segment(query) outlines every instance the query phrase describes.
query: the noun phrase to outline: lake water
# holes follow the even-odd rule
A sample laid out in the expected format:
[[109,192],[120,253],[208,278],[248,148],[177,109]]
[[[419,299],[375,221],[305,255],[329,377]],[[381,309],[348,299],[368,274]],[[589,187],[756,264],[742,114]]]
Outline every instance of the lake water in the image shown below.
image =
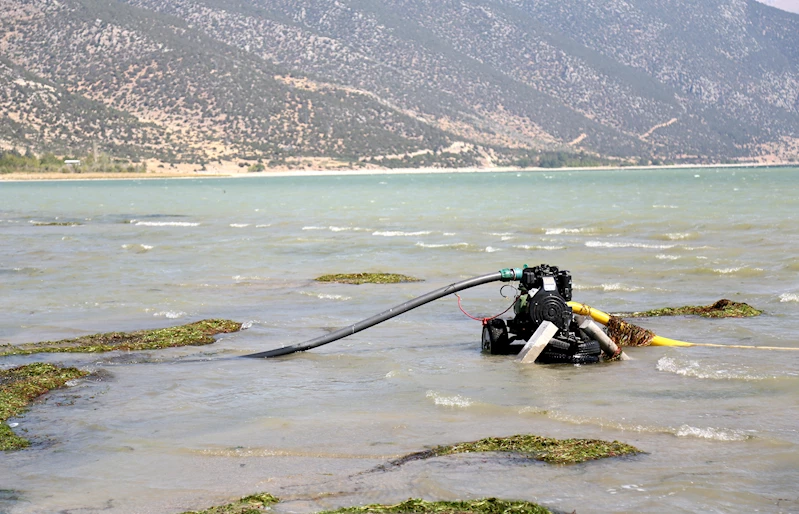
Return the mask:
[[[305,513],[351,505],[398,502],[412,496],[438,500],[496,497],[531,500],[565,512],[799,512],[799,352],[714,348],[644,347],[626,351],[635,360],[586,366],[524,366],[507,357],[480,354],[480,324],[461,314],[454,297],[447,297],[348,338],[305,353],[269,360],[241,359],[237,356],[303,341],[350,324],[449,283],[509,267],[546,263],[572,271],[576,300],[610,312],[710,303],[721,298],[743,301],[766,311],[758,318],[713,320],[683,316],[636,321],[659,335],[699,343],[799,347],[799,169],[705,169],[594,171],[0,183],[0,344],[51,340],[100,332],[162,327],[213,317],[245,321],[248,330],[223,336],[214,345],[150,352],[0,358],[4,368],[39,360],[77,366],[97,374],[51,396],[11,423],[33,441],[32,449],[0,455],[0,512],[161,513],[208,507],[263,490],[283,498],[275,513]],[[392,458],[438,445],[521,433],[624,441],[647,454],[564,467],[492,455],[467,455],[414,462],[386,472],[366,472]],[[320,274],[366,271],[398,272],[425,279],[415,284],[354,286],[313,282]],[[512,301],[499,283],[462,292],[464,310],[483,317],[503,311]],[[51,222],[79,222],[77,226],[47,226]]]

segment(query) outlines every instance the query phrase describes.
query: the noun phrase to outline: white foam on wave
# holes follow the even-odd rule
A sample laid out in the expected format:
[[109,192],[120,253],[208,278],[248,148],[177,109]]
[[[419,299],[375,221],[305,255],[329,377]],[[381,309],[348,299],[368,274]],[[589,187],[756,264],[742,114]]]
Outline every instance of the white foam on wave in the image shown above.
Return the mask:
[[569,234],[573,234],[582,233],[586,231],[585,229],[563,228],[545,228],[544,230],[546,235],[554,235]]
[[256,228],[267,228],[272,226],[271,222],[270,224],[260,224],[256,225]]
[[671,373],[694,378],[714,380],[732,380],[755,381],[771,379],[777,377],[754,373],[743,365],[739,364],[735,365],[731,364],[720,364],[690,360],[685,361],[676,359],[671,357],[661,357],[656,364],[656,370],[663,372]]
[[240,223],[231,223],[229,226],[233,228],[245,228],[249,226],[250,226],[250,224]]
[[679,209],[679,206],[675,205],[661,204],[655,204],[651,207],[655,208],[664,209]]
[[169,319],[177,319],[186,316],[187,314],[186,312],[178,311],[161,311],[153,314],[153,316],[158,317],[165,317]]
[[141,244],[122,244],[122,248],[126,250],[133,250],[139,253],[143,253],[149,251],[155,247],[151,245]]
[[240,275],[237,275],[230,277],[234,280],[238,282],[247,281],[255,281],[266,280],[265,278],[255,275],[250,276]]
[[596,248],[633,248],[656,249],[670,249],[676,246],[672,244],[653,244],[645,243],[623,242],[587,241],[584,246]]
[[736,266],[738,267],[719,268],[715,268],[711,271],[722,275],[743,274],[749,276],[757,275],[763,272],[763,268],[750,268],[746,266]]
[[795,293],[784,293],[780,295],[780,302],[799,302],[799,294]]
[[728,268],[717,268],[712,270],[715,272],[721,274],[731,274],[739,271],[743,269],[743,267],[730,267]]
[[502,250],[489,246],[487,246],[483,251],[487,253],[493,253]]
[[[304,231],[320,231],[325,230],[334,232],[357,231],[369,231],[370,229],[359,227],[351,227],[329,226],[306,226],[301,228]],[[271,226],[269,225],[263,225],[266,226]]]
[[[627,484],[620,486],[621,489],[626,490],[641,492],[646,492],[647,490],[641,486],[637,484]],[[609,488],[607,491],[610,495],[617,494],[618,490],[614,488]]]
[[200,225],[200,223],[194,222],[188,222],[166,221],[135,221],[135,226],[163,227],[195,227]]
[[450,407],[466,408],[471,406],[474,402],[469,398],[458,395],[448,396],[442,395],[434,391],[430,390],[426,392],[426,397],[432,399],[435,405]]
[[452,243],[446,243],[430,244],[421,242],[417,242],[416,246],[423,248],[451,248],[466,247],[470,245],[466,242]]
[[546,251],[563,250],[567,248],[564,246],[548,245],[515,245],[514,248],[525,250],[535,250]]
[[351,297],[343,295],[320,293],[301,291],[300,294],[307,296],[313,297],[324,300],[333,300],[344,301],[351,300]]
[[664,260],[677,260],[681,258],[681,256],[663,254],[659,254],[655,256],[657,259]]
[[667,238],[674,241],[678,240],[682,240],[691,239],[696,236],[693,235],[695,234],[689,233],[669,233],[665,234],[666,239]]
[[334,232],[349,231],[370,231],[371,229],[359,227],[344,227],[330,226],[329,229]]
[[614,291],[633,292],[638,291],[643,288],[635,286],[630,286],[619,283],[604,283],[599,286],[603,291],[611,292]]
[[686,424],[681,426],[676,430],[675,435],[679,437],[691,437],[721,441],[741,441],[751,439],[753,436],[734,430],[713,428],[711,427],[704,428],[694,427]]
[[373,236],[394,237],[400,237],[417,236],[428,235],[432,233],[431,231],[416,231],[412,232],[400,231],[376,231],[372,233]]

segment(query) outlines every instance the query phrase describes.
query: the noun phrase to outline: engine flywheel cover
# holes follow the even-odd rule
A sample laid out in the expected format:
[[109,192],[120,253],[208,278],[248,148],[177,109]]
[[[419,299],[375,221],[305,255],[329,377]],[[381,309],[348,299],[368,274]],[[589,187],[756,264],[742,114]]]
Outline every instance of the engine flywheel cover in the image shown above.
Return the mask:
[[549,321],[556,325],[559,329],[564,330],[568,327],[568,323],[571,318],[572,310],[559,294],[541,289],[529,300],[529,314],[536,327],[545,321]]

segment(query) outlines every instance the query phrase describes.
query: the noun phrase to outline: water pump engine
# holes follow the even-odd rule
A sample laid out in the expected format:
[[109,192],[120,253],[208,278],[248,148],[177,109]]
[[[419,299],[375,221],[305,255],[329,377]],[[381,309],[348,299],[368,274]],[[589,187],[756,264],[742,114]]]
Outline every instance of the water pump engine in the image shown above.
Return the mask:
[[[519,284],[519,296],[514,305],[514,317],[506,321],[496,317],[484,323],[482,337],[482,351],[493,354],[517,354],[543,322],[548,321],[554,324],[559,330],[535,361],[539,363],[564,363],[583,364],[599,362],[601,351],[599,343],[582,333],[575,320],[571,307],[566,303],[572,299],[572,278],[569,271],[545,264],[529,268],[524,268]],[[523,343],[512,344],[519,341]]]

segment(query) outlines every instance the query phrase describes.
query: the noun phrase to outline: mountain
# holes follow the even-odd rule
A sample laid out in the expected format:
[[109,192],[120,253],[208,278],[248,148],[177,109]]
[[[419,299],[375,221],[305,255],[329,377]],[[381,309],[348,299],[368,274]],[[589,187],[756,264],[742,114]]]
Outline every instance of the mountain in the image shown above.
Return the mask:
[[462,165],[540,162],[543,151],[634,160],[710,161],[799,156],[799,16],[749,0],[239,0],[0,0],[0,146],[77,154],[96,148],[124,158],[203,163],[217,159],[279,163],[298,157],[328,159],[340,166],[370,163]]

